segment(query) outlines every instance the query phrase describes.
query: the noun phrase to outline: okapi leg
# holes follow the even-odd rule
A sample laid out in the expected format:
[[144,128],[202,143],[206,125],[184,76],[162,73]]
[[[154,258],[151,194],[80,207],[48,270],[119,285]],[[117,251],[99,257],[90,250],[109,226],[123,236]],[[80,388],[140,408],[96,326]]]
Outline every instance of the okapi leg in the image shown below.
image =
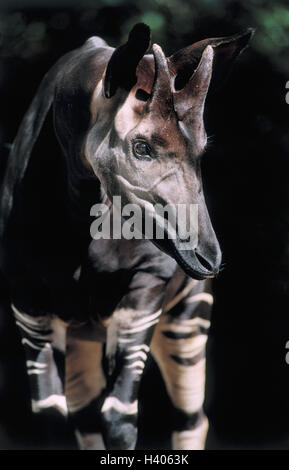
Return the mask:
[[163,284],[150,279],[150,275],[142,276],[138,284],[142,286],[151,286],[152,290],[142,287],[133,290],[124,298],[119,307],[114,313],[113,317],[108,327],[106,352],[108,381],[106,396],[101,409],[103,432],[105,442],[107,449],[118,449],[127,450],[135,448],[137,435],[138,390],[145,365],[154,328],[158,321],[161,311],[162,295],[165,289]]
[[76,431],[76,437],[80,448],[88,450],[103,450],[104,446],[100,428],[100,410],[99,398],[105,387],[106,381],[102,366],[103,352],[103,338],[101,338],[99,328],[93,323],[78,325],[69,325],[67,329],[67,336],[65,388],[68,410],[72,418]]
[[207,337],[207,331],[209,327],[210,307],[212,303],[212,297],[210,293],[199,291],[204,287],[204,283],[196,283],[192,290],[175,306],[168,312],[163,313],[155,331],[151,347],[152,353],[161,371],[171,400],[174,408],[174,431],[172,437],[172,443],[173,449],[197,450],[204,448],[208,425],[208,421],[203,411],[203,406],[205,383],[205,352]]
[[[101,410],[104,429],[104,434],[106,445],[108,449],[120,449],[125,450],[134,449],[136,444],[137,435],[138,390],[149,349],[149,345],[152,334],[153,326],[158,320],[161,311],[152,312],[139,312],[124,308],[116,312],[117,319],[113,319],[108,332],[109,337],[108,341],[114,343],[113,348],[117,348],[113,351],[108,347],[108,360],[111,365],[111,368],[109,377],[111,389],[105,399]],[[117,327],[116,338],[114,338],[114,331]],[[129,321],[126,323],[121,323],[126,321],[126,317]]]
[[36,317],[29,315],[18,309],[12,304],[12,309],[18,326],[20,331],[25,352],[27,371],[29,378],[31,393],[31,397],[32,411],[36,413],[42,413],[52,409],[58,410],[56,411],[65,417],[67,413],[66,401],[63,392],[63,386],[55,360],[53,350],[54,347],[64,352],[64,334],[65,328],[63,322],[50,316],[40,316]]

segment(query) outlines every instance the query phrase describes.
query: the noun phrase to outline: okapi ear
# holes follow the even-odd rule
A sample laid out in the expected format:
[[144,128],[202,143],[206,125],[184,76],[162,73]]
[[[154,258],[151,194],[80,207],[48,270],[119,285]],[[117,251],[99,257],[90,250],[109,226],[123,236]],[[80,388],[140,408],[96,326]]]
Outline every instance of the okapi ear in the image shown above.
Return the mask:
[[107,66],[104,81],[104,93],[107,98],[111,98],[116,92],[117,88],[123,88],[128,91],[133,87],[137,80],[136,75],[136,69],[138,64],[150,46],[150,27],[142,23],[139,23],[134,26],[129,35],[127,42],[116,49],[109,61]]
[[229,71],[232,64],[236,58],[247,46],[249,41],[254,33],[254,29],[248,28],[246,31],[229,37],[214,38],[210,38],[200,41],[180,50],[171,56],[169,57],[171,73],[175,74],[175,89],[180,90],[184,87],[197,67],[203,52],[208,45],[212,46],[214,50],[214,62],[212,80],[213,87],[217,86],[224,81]]
[[212,67],[214,55],[213,49],[209,44],[205,49],[197,68],[183,89],[174,93],[174,105],[179,121],[181,121],[192,118],[192,117],[201,121],[205,101],[209,87],[212,73]]

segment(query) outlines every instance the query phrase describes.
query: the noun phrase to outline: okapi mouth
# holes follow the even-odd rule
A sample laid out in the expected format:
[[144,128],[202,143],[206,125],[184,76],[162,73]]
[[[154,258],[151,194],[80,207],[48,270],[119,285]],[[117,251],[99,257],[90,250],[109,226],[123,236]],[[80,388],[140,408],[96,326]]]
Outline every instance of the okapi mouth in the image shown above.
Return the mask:
[[[178,249],[176,240],[164,239],[166,240],[159,240],[153,239],[152,242],[158,248],[174,259],[187,275],[197,280],[201,280],[214,278],[218,273],[221,260],[215,262],[213,268],[210,264],[196,249],[188,250],[184,250]],[[218,252],[219,247],[217,247]],[[220,260],[220,255],[218,257]]]
[[[199,234],[197,239],[193,236],[193,231],[189,233],[187,231],[185,237],[181,237],[178,224],[172,232],[168,219],[168,213],[165,212],[157,221],[156,214],[153,215],[152,230],[153,236],[148,237],[146,232],[142,230],[142,235],[149,239],[156,247],[175,260],[185,273],[190,277],[197,280],[201,280],[214,278],[219,272],[221,261],[221,252],[219,244],[214,231],[207,219],[207,228],[205,237]],[[161,237],[157,237],[157,228],[160,228]],[[143,221],[145,227],[145,218]]]

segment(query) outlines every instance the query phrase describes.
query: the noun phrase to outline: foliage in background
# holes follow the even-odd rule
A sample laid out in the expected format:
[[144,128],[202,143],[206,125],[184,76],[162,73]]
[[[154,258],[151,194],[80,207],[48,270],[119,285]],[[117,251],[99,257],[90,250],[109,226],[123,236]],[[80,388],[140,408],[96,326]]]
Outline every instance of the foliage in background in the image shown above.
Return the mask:
[[[166,45],[168,53],[172,49],[201,38],[205,35],[224,35],[233,33],[251,26],[257,29],[252,46],[259,53],[265,54],[275,67],[284,72],[289,72],[289,62],[286,56],[289,44],[289,8],[286,0],[273,2],[269,0],[251,0],[247,2],[239,0],[145,0],[85,0],[81,3],[74,0],[8,0],[2,0],[2,10],[0,14],[0,41],[1,57],[7,58],[18,57],[25,59],[32,59],[48,52],[51,42],[51,36],[55,31],[64,32],[74,24],[76,11],[80,27],[88,34],[101,34],[105,31],[106,39],[113,44],[126,37],[130,28],[134,23],[142,21],[150,25],[153,33],[153,41]],[[24,10],[28,7],[39,10],[38,19],[32,18]],[[55,8],[55,12],[47,16],[46,8]],[[113,24],[108,25],[110,18]]]

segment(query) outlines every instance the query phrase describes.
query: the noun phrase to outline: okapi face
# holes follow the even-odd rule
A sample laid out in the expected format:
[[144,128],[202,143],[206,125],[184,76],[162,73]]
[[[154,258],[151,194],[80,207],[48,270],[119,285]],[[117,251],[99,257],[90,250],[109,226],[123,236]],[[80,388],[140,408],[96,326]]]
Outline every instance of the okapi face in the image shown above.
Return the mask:
[[[221,251],[208,214],[202,187],[200,160],[206,146],[207,139],[203,121],[204,104],[212,76],[222,81],[219,68],[225,70],[232,61],[246,45],[251,35],[251,31],[230,38],[208,39],[192,45],[167,58],[158,44],[153,46],[153,56],[144,55],[150,44],[150,32],[147,26],[140,24],[135,26],[131,32],[127,43],[115,50],[94,93],[91,110],[93,118],[93,124],[86,143],[86,155],[109,197],[121,195],[123,204],[134,203],[143,208],[151,207],[152,213],[154,204],[185,204],[188,209],[184,222],[188,222],[190,204],[198,204],[198,243],[195,249],[183,250],[179,233],[187,227],[180,227],[177,219],[177,235],[175,239],[158,239],[152,240],[159,248],[174,258],[187,274],[197,279],[213,277],[218,273],[221,261]],[[214,70],[218,66],[217,74]]]

